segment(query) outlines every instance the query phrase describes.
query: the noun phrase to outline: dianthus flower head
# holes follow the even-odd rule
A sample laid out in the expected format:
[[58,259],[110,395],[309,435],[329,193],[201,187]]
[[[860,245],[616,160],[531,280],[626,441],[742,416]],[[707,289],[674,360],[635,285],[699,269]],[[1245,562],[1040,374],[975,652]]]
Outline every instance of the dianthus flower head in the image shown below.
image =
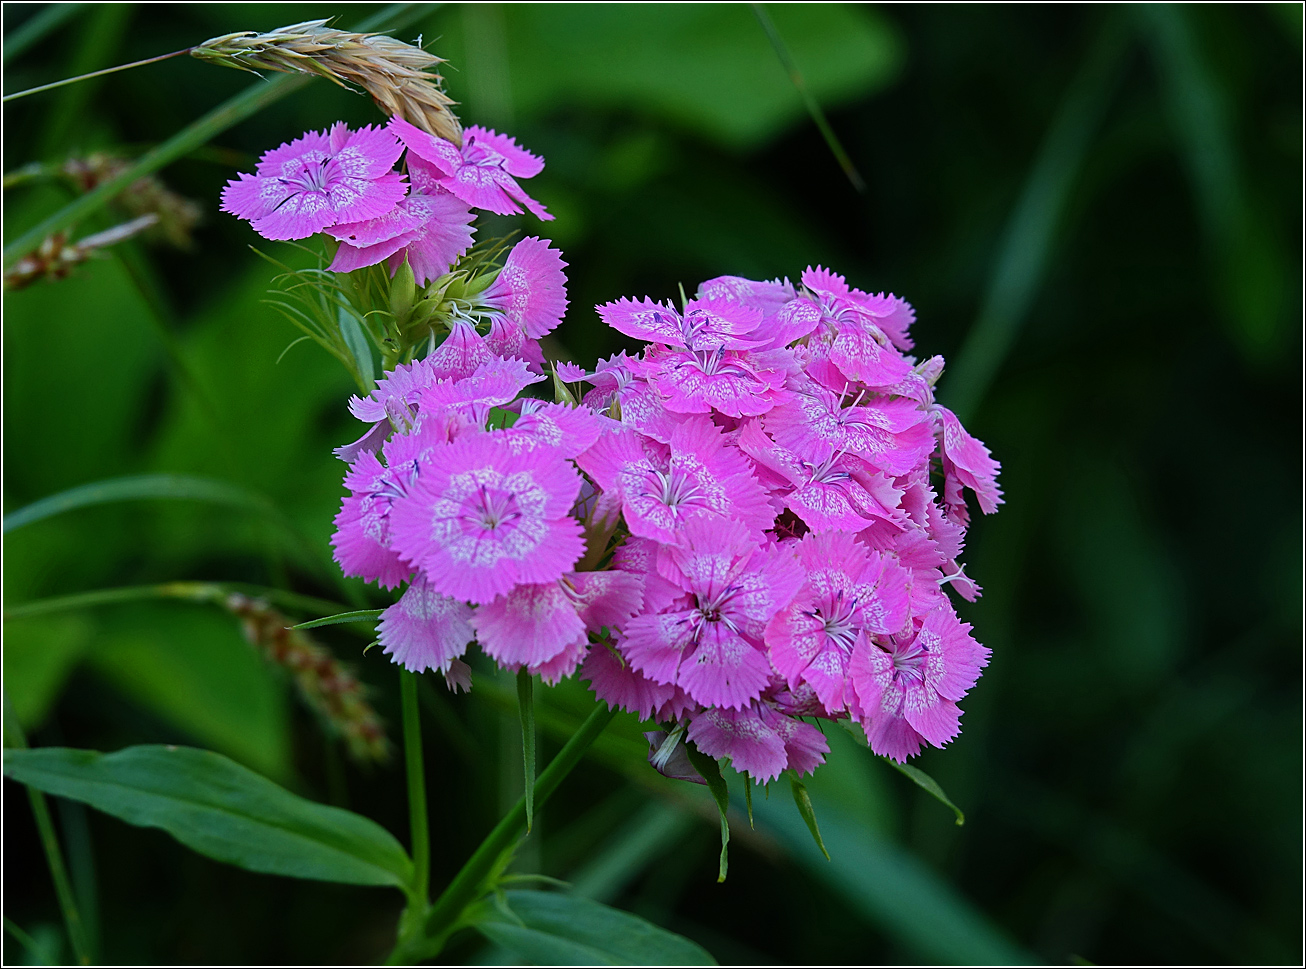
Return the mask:
[[632,534],[674,544],[685,522],[702,515],[739,521],[757,533],[768,527],[775,516],[741,453],[726,444],[721,431],[706,418],[696,417],[676,426],[665,460],[635,433],[627,431],[600,436],[593,446],[578,457],[577,462],[604,490],[619,494],[627,524]]
[[848,708],[848,665],[855,651],[869,649],[872,637],[900,632],[909,617],[908,574],[889,557],[866,549],[846,533],[808,534],[794,547],[806,578],[794,599],[770,619],[765,633],[773,665],[792,688],[808,684],[827,711],[840,712]]
[[366,126],[356,132],[339,122],[327,132],[310,132],[263,155],[253,175],[243,173],[223,189],[223,210],[251,222],[254,229],[269,240],[303,239],[337,224],[369,220],[390,213],[407,192],[402,176],[391,170],[403,148],[388,130]]
[[418,475],[406,496],[392,507],[390,521],[393,548],[424,571],[432,587],[442,594],[476,603],[487,603],[522,583],[546,583],[558,579],[573,566],[584,550],[580,524],[567,515],[580,489],[580,478],[565,460],[546,450],[516,453],[504,442],[488,434],[472,434],[433,450],[419,462]]

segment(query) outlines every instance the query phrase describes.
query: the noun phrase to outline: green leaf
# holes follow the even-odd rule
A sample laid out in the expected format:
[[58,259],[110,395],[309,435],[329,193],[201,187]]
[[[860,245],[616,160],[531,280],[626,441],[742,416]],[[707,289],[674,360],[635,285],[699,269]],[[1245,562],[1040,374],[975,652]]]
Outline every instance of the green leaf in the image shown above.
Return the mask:
[[715,960],[700,945],[633,915],[575,895],[513,889],[502,894],[499,899],[489,898],[470,908],[462,920],[493,942],[514,952],[528,963],[540,965],[716,965]]
[[720,856],[718,882],[724,882],[727,876],[728,858],[729,828],[727,814],[729,799],[728,788],[716,760],[698,750],[692,743],[685,741],[685,750],[692,765],[705,780],[718,808],[721,826],[721,840],[722,844]]
[[828,862],[830,856],[822,839],[810,795],[796,773],[791,773],[790,777],[793,795],[800,814],[807,826],[817,846]]
[[[510,102],[519,119],[537,118],[562,102],[666,116],[705,138],[737,148],[759,145],[805,117],[803,104],[750,10],[742,5],[690,4],[682,5],[508,5],[503,14],[507,62],[512,64]],[[875,10],[833,4],[783,5],[770,10],[813,96],[829,109],[856,99],[888,84],[896,75],[903,60],[903,45],[891,22]],[[463,76],[490,69],[468,36]],[[454,87],[467,83],[466,96],[454,89],[459,100],[482,97],[482,90],[458,78]]]
[[288,628],[299,630],[306,630],[320,627],[353,622],[365,622],[378,619],[385,610],[379,609],[365,609],[345,612],[297,624]]
[[376,823],[357,814],[303,799],[217,753],[187,747],[135,746],[108,755],[94,751],[52,747],[4,751],[4,776],[45,792],[79,801],[136,826],[161,828],[192,849],[211,858],[257,872],[351,884],[407,886],[412,874],[412,863],[394,837]]
[[526,833],[530,833],[533,825],[534,795],[536,768],[536,735],[534,713],[533,678],[524,666],[517,674],[517,684],[518,704],[522,735],[522,740],[526,821]]

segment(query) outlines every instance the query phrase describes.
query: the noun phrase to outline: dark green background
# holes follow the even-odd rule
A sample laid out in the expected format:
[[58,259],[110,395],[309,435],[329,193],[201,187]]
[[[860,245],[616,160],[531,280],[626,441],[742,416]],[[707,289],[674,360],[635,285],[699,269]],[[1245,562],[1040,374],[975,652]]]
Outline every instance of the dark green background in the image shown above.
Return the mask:
[[[1284,5],[1198,7],[771,6],[775,22],[869,188],[859,195],[836,165],[748,6],[442,6],[399,34],[442,54],[463,121],[499,127],[548,160],[529,188],[558,221],[483,220],[482,235],[513,228],[552,236],[569,262],[571,309],[550,351],[587,365],[627,344],[600,326],[591,306],[623,295],[668,298],[712,275],[791,276],[818,262],[914,303],[918,351],[951,361],[938,390],[1001,461],[1007,505],[971,532],[967,568],[988,594],[961,612],[994,653],[953,746],[918,760],[968,813],[966,825],[842,735],[810,787],[834,862],[816,856],[786,789],[774,784],[753,832],[737,817],[729,881],[716,885],[716,828],[706,791],[662,782],[642,763],[637,728],[624,721],[547,808],[519,866],[556,876],[702,942],[723,962],[1297,963],[1302,957],[1301,480],[1301,7]],[[265,492],[324,550],[345,470],[329,449],[353,437],[344,371],[308,343],[275,360],[296,333],[260,301],[272,276],[247,225],[216,212],[220,186],[265,151],[311,127],[381,120],[366,99],[317,81],[160,173],[207,212],[190,253],[138,245],[152,304],[115,256],[4,298],[4,510],[103,477],[158,470],[212,475]],[[332,776],[340,752],[224,614],[196,605],[122,606],[5,623],[4,685],[35,742],[111,749],[143,741],[212,746],[310,796],[346,802],[407,838],[398,763]],[[163,835],[64,806],[55,813],[110,962],[343,962],[379,959],[391,942],[399,895],[250,875],[195,857]],[[267,527],[236,512],[187,503],[135,503],[76,512],[17,532],[5,541],[5,602],[176,578],[244,580],[339,597],[320,565],[270,553]],[[181,58],[7,104],[3,170],[99,148],[140,153],[255,81],[250,76]],[[88,5],[6,64],[5,92],[193,44],[215,34],[330,16],[346,27],[372,11],[360,5]],[[515,719],[488,673],[471,696],[430,701],[426,735],[438,888],[521,788]],[[59,913],[23,796],[5,783],[5,915],[49,945],[58,945]],[[360,670],[396,738],[398,681],[388,660],[345,632],[321,637]],[[5,234],[10,240],[71,197],[51,183],[5,191]],[[587,704],[575,688],[547,700],[562,731]],[[450,959],[508,959],[470,936],[447,951]],[[44,5],[5,4],[5,39]],[[192,372],[212,412],[177,374]],[[566,735],[544,731],[544,757]],[[25,956],[6,936],[6,961]]]

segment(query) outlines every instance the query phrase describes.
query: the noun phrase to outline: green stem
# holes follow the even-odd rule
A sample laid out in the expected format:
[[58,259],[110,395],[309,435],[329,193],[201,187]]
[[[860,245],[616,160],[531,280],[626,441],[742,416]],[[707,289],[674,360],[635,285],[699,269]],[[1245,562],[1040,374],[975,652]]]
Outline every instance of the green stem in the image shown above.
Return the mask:
[[85,80],[169,59],[189,53],[192,48],[186,48],[177,51],[76,76],[25,90],[12,94],[3,96],[0,101],[7,102],[30,95],[76,83]]
[[411,835],[411,849],[414,862],[413,895],[411,905],[419,907],[424,913],[429,899],[430,852],[427,807],[416,675],[404,669],[401,674],[402,710]]
[[[91,965],[91,954],[85,931],[63,860],[62,854],[44,794],[31,786],[26,788],[64,918],[69,941],[79,965]],[[3,697],[4,711],[4,732],[8,741],[20,749],[28,747],[25,735],[14,714],[7,695]]]
[[[426,917],[421,938],[402,937],[387,960],[387,964],[405,964],[417,958],[429,958],[439,953],[448,937],[454,931],[465,908],[485,891],[485,881],[525,828],[526,818],[524,795],[488,835],[431,907]],[[535,805],[541,806],[577,764],[614,717],[616,712],[600,703],[539,776],[534,787]]]
[[[258,82],[219,106],[143,156],[117,176],[104,182],[26,232],[3,249],[3,265],[7,269],[20,258],[36,248],[47,237],[66,228],[102,207],[133,181],[157,170],[203,145],[222,132],[307,84],[311,76],[284,74],[270,80]],[[397,29],[430,12],[429,6],[421,4],[396,4],[387,7],[356,26],[360,30]]]

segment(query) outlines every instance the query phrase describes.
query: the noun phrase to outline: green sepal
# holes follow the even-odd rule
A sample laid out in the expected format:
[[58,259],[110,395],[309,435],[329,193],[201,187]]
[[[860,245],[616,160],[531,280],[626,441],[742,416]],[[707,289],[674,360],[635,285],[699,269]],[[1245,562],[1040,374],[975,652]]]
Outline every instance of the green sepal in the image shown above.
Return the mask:
[[401,330],[406,326],[416,301],[415,274],[406,258],[391,280],[389,305],[397,327]]
[[553,368],[552,380],[555,402],[569,404],[573,406],[577,404],[577,400],[575,396],[557,374],[556,363]]

